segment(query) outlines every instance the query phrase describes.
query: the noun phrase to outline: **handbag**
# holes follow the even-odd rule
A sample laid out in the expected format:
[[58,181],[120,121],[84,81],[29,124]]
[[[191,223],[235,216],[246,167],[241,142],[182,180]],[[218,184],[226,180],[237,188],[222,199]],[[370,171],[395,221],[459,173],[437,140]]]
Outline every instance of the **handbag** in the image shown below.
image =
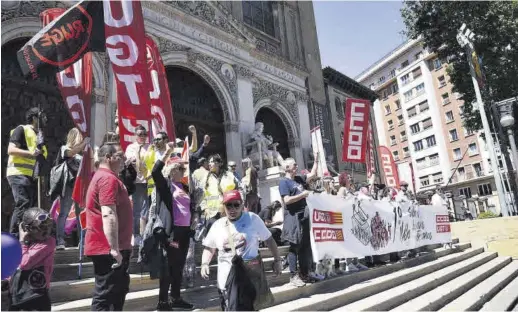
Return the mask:
[[47,295],[48,291],[46,287],[47,284],[43,265],[37,268],[26,270],[22,270],[18,269],[14,274],[11,279],[9,287],[9,293],[11,297],[11,305],[15,306],[19,306],[25,303],[42,297]]
[[[268,285],[266,274],[264,268],[264,264],[260,255],[258,253],[258,256],[252,259],[248,260],[244,260],[247,275],[250,281],[253,285],[256,291],[256,297],[254,301],[253,306],[255,310],[261,310],[270,306],[274,304],[274,297]],[[233,256],[236,256],[235,243],[232,235],[230,229],[230,225],[227,217],[226,227],[229,241],[232,251]]]

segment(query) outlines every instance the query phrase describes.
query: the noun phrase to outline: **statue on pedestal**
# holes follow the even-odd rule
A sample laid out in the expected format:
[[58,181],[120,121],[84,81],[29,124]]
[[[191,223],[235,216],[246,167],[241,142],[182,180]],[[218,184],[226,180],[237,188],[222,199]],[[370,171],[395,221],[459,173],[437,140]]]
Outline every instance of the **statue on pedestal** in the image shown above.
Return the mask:
[[273,142],[273,138],[269,135],[266,135],[263,133],[264,129],[264,124],[261,122],[257,122],[255,125],[255,131],[250,135],[249,142],[245,145],[246,151],[246,156],[253,162],[257,161],[260,169],[263,170],[263,161],[266,161],[267,168],[278,166],[282,166],[284,159],[277,150],[278,143]]

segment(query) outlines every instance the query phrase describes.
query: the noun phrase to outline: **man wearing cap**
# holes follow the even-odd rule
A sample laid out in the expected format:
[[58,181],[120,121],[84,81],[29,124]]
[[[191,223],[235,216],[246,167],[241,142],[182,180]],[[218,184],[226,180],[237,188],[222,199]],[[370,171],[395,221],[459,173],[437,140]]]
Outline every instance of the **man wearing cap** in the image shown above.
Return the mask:
[[14,197],[15,205],[10,225],[10,232],[14,234],[19,233],[19,225],[25,211],[30,208],[36,206],[37,196],[37,185],[34,176],[34,171],[37,157],[42,154],[46,159],[47,155],[47,150],[46,146],[39,142],[42,137],[38,135],[41,128],[45,126],[47,119],[46,115],[36,107],[28,110],[25,115],[26,125],[21,125],[12,130],[8,148],[8,161],[6,173],[6,177],[11,188]]

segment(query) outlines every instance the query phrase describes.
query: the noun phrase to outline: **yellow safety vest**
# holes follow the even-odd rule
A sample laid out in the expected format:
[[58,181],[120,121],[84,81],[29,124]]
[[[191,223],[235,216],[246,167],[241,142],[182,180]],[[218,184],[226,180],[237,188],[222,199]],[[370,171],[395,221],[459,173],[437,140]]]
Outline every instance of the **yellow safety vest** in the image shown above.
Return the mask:
[[207,218],[211,218],[215,216],[218,212],[222,211],[223,207],[222,202],[222,193],[220,193],[220,188],[223,193],[227,191],[236,189],[237,187],[234,181],[234,176],[226,172],[221,179],[218,188],[218,178],[215,177],[214,174],[208,174],[207,179],[204,186],[204,197],[200,205],[201,209]]
[[[145,155],[144,160],[146,171],[145,177],[149,176],[151,173],[155,164],[156,160],[156,154],[155,149],[154,147],[150,147]],[[151,195],[155,186],[154,180],[150,177],[147,181],[147,190],[148,196],[152,196]]]
[[[24,175],[27,176],[32,177],[34,168],[36,162],[36,158],[30,157],[26,157],[10,155],[9,154],[6,176]],[[22,125],[26,142],[27,147],[30,152],[34,152],[37,147],[37,135],[34,129],[29,125]],[[47,149],[45,145],[42,150],[44,158],[47,158]],[[11,136],[15,129],[14,129],[10,133]]]

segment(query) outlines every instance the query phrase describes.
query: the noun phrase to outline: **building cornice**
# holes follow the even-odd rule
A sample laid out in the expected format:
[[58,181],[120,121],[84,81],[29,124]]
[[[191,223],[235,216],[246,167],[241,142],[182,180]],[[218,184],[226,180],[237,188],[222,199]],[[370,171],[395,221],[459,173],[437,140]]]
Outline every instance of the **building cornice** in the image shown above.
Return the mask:
[[347,76],[330,67],[323,68],[323,75],[324,79],[328,84],[339,87],[344,91],[348,93],[357,95],[363,98],[368,99],[373,102],[378,98],[378,95],[373,91]]

